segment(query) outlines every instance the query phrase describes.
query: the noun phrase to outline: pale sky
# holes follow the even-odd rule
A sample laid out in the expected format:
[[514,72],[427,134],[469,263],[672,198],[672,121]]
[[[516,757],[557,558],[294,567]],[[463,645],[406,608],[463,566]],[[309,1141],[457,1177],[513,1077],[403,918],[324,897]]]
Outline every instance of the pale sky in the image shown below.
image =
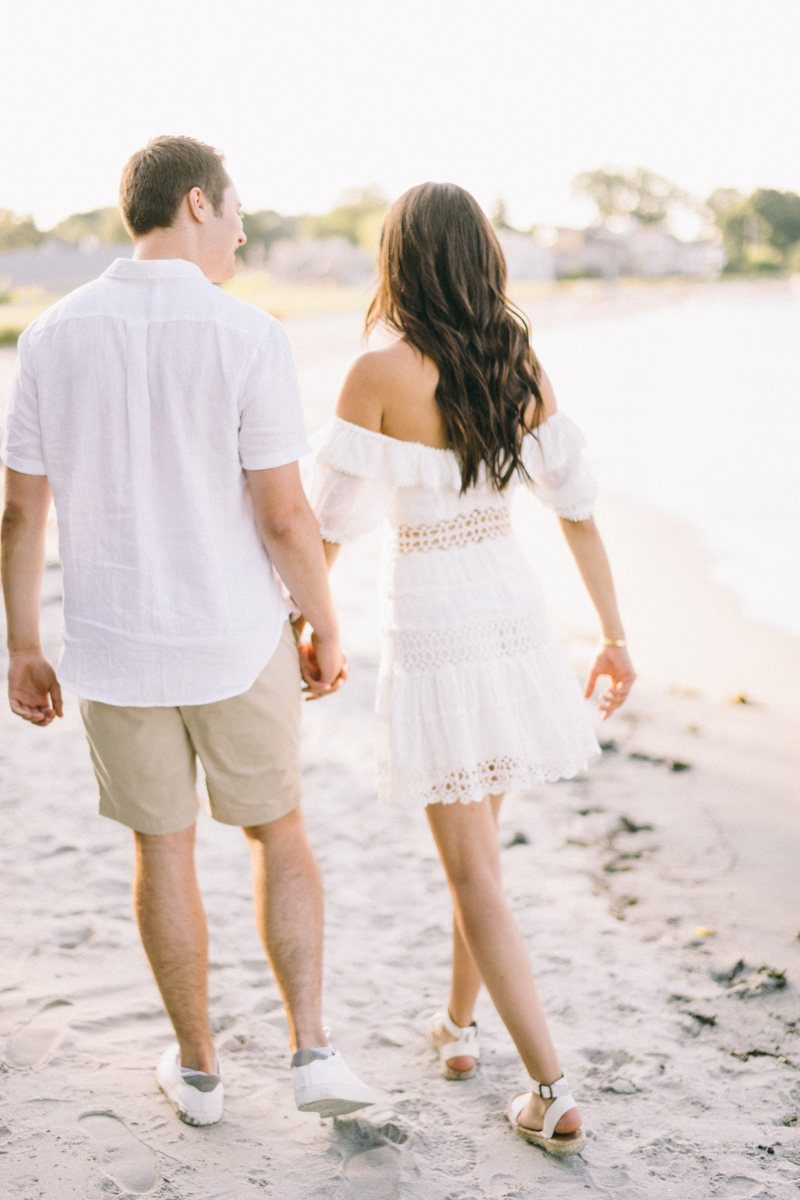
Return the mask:
[[222,149],[246,210],[271,207],[284,212],[325,211],[344,188],[377,182],[391,198],[425,179],[452,180],[470,189],[488,210],[501,192],[516,223],[585,223],[592,210],[570,196],[570,181],[578,171],[608,164],[647,166],[703,198],[716,186],[800,188],[797,124],[800,108],[800,0],[212,0],[0,0],[0,206],[33,213],[43,228],[69,213],[115,203],[120,170],[127,157],[155,134],[191,134]]

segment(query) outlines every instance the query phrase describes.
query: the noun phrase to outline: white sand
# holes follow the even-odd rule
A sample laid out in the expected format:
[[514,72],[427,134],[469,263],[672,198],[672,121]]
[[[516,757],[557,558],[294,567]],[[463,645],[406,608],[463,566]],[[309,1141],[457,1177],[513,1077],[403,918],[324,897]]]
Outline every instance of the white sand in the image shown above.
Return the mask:
[[[425,1040],[429,1016],[447,995],[450,903],[422,811],[408,816],[376,805],[371,730],[376,658],[374,605],[375,539],[345,550],[333,576],[354,673],[340,696],[305,708],[306,817],[327,887],[326,1012],[336,1043],[381,1096],[378,1109],[336,1124],[296,1113],[289,1084],[285,1018],[253,926],[246,851],[239,831],[200,818],[199,868],[211,932],[211,1012],[226,1073],[226,1119],[208,1131],[181,1126],[155,1088],[152,1068],[172,1035],[138,941],[130,905],[131,835],[100,817],[76,703],[69,697],[66,719],[45,731],[25,726],[0,706],[0,803],[4,812],[0,1010],[2,1195],[27,1200],[123,1196],[367,1200],[491,1200],[614,1194],[615,1198],[795,1197],[800,1183],[799,901],[800,645],[790,637],[741,619],[735,598],[709,581],[705,563],[686,529],[634,505],[605,496],[598,515],[613,556],[640,680],[627,712],[601,728],[617,745],[587,777],[507,798],[500,838],[527,837],[503,851],[507,884],[529,946],[546,1009],[590,1135],[585,1153],[573,1160],[553,1160],[512,1136],[503,1117],[506,1099],[525,1082],[514,1049],[485,996],[478,1002],[487,1051],[477,1078],[462,1084],[442,1081]],[[596,627],[548,516],[523,497],[517,524],[546,581],[556,624],[579,670],[584,669]],[[337,316],[292,325],[312,426],[331,404],[331,383],[354,352],[355,320]],[[48,569],[42,610],[47,652],[58,652],[60,571]],[[732,982],[751,993],[773,981],[750,970],[765,964],[788,973],[785,989],[743,996],[716,978],[742,958],[748,966]],[[629,757],[631,752],[691,763],[690,771]],[[733,706],[734,692],[755,702]]]

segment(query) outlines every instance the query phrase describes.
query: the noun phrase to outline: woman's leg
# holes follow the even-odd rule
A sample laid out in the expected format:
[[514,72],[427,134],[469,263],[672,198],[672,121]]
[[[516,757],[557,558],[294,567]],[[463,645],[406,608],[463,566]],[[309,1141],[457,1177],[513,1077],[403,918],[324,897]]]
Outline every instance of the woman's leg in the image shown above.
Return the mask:
[[451,1018],[459,1027],[468,1027],[473,1020],[474,1006],[483,981],[470,952],[461,934],[457,918],[454,912],[453,921],[453,950],[451,986],[448,1009]]
[[[426,811],[452,893],[457,923],[472,960],[515,1044],[531,1077],[543,1084],[554,1083],[562,1074],[537,994],[526,948],[503,891],[494,807],[488,796],[480,803],[429,804]],[[541,1129],[543,1115],[549,1103],[536,1095],[520,1115],[520,1123]],[[578,1109],[572,1109],[560,1119],[555,1130],[565,1134],[580,1126]]]
[[[457,918],[454,912],[453,923],[453,945],[451,987],[448,1008],[449,1015],[457,1026],[466,1027],[472,1023],[475,1003],[482,983],[481,975],[461,934]],[[455,1071],[470,1071],[475,1064],[475,1059],[465,1056],[461,1056],[448,1061],[448,1065]],[[497,825],[503,794],[490,796],[495,827]],[[439,1025],[437,1029],[437,1036],[444,1045],[454,1039],[443,1026]]]

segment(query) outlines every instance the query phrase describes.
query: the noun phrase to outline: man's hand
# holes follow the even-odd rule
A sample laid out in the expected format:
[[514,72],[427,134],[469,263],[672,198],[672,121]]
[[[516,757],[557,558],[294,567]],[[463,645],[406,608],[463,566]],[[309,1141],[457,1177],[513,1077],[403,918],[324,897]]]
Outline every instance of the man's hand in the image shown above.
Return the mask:
[[0,527],[0,573],[5,606],[9,654],[8,689],[10,707],[15,714],[37,725],[46,726],[63,713],[60,688],[54,670],[41,653],[39,631],[40,596],[45,554],[45,530],[51,495],[47,476],[22,473],[6,467],[4,507]]
[[8,677],[8,692],[11,709],[17,715],[40,727],[48,726],[56,716],[63,717],[63,707],[61,691],[54,668],[41,653],[16,651],[10,654]]
[[302,677],[307,700],[315,700],[334,693],[342,687],[348,676],[348,666],[337,639],[321,639],[312,631],[311,642],[300,642],[298,649]]

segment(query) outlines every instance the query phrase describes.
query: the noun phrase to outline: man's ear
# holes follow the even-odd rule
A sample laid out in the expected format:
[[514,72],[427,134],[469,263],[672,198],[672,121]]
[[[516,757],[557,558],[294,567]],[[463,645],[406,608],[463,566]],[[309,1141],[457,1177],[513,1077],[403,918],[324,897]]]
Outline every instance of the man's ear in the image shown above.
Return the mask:
[[187,194],[186,198],[190,217],[199,223],[205,223],[207,218],[208,204],[208,200],[200,187],[193,187]]

